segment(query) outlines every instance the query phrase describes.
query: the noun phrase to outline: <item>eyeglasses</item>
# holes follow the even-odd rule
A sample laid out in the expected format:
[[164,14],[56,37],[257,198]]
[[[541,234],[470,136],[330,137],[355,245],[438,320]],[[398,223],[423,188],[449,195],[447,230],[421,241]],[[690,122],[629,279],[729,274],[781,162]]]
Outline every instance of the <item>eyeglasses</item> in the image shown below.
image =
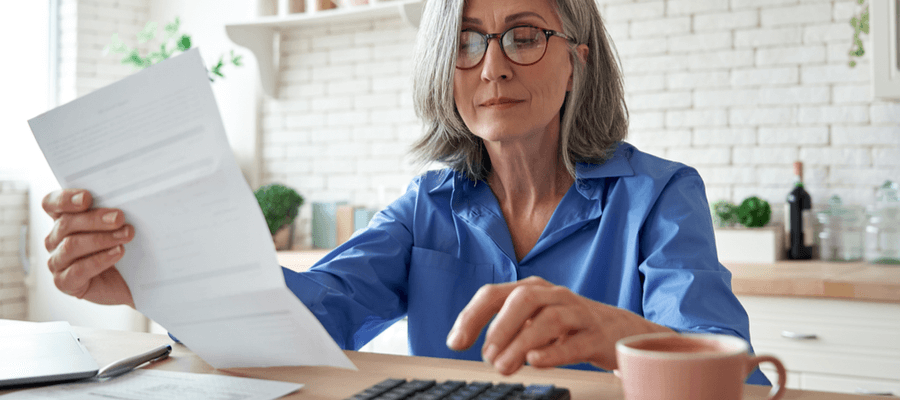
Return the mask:
[[534,64],[541,60],[546,52],[548,40],[552,36],[557,36],[565,39],[570,42],[575,42],[574,39],[562,33],[551,30],[543,29],[531,26],[515,26],[502,33],[486,34],[470,30],[461,31],[459,39],[459,46],[456,67],[460,69],[469,69],[478,65],[483,59],[487,49],[490,39],[498,38],[502,52],[507,59],[516,64],[525,66]]

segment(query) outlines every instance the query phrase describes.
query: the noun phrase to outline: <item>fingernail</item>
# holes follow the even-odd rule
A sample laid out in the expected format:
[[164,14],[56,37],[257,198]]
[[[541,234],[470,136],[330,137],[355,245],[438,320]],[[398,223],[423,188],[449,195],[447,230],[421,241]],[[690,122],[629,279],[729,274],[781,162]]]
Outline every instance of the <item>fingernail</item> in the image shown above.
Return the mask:
[[446,344],[448,348],[455,349],[457,340],[458,333],[454,327],[449,333],[447,337]]
[[117,246],[109,250],[107,254],[110,255],[116,255],[120,253],[121,251],[121,246]]
[[126,226],[122,228],[117,230],[113,232],[113,237],[117,239],[121,239],[126,237],[128,232]]
[[489,344],[482,353],[482,357],[485,362],[489,364],[493,364],[492,363],[497,354],[497,346],[493,344]]
[[82,192],[72,196],[70,200],[72,204],[77,205],[82,205],[84,197],[84,193]]
[[542,351],[534,350],[530,351],[526,354],[526,361],[532,364],[534,364],[538,363],[543,359],[544,355]]
[[508,369],[509,369],[508,362],[507,360],[498,360],[496,364],[494,364],[495,369],[499,372],[505,374]]
[[114,211],[106,214],[102,217],[103,222],[110,224],[114,223],[116,220],[118,214],[119,213]]

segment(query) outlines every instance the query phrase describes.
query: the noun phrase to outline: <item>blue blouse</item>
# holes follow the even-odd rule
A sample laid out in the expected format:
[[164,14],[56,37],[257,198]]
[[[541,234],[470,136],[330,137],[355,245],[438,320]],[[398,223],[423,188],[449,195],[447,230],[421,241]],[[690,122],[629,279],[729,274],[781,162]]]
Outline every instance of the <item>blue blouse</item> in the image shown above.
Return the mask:
[[[710,213],[703,182],[694,168],[645,154],[626,142],[619,145],[611,159],[601,165],[577,164],[576,181],[564,196],[534,247],[521,261],[517,261],[508,227],[495,196],[485,181],[472,181],[452,170],[432,171],[414,179],[405,194],[374,217],[370,224],[302,274],[283,269],[287,285],[316,316],[342,349],[358,349],[400,318],[407,315],[410,354],[435,357],[480,360],[484,333],[469,350],[458,352],[446,347],[446,337],[458,314],[482,285],[514,281],[535,275],[591,299],[631,311],[651,321],[684,332],[712,332],[738,336],[750,341],[748,316],[730,288],[731,273],[718,262]],[[770,384],[758,370],[749,378],[748,383]],[[578,364],[575,369],[597,369],[589,364]]]

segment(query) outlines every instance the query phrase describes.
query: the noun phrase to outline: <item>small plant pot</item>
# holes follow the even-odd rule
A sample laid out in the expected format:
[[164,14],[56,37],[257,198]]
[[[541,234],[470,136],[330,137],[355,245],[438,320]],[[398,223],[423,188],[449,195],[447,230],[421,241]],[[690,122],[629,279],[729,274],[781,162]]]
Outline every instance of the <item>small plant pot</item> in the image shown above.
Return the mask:
[[273,235],[273,239],[276,249],[277,250],[290,250],[292,245],[293,240],[293,225],[284,225],[276,231],[277,232]]
[[757,228],[736,227],[732,228],[715,228],[715,237],[718,257],[721,262],[773,263],[778,260],[784,259],[783,236],[783,227],[777,225]]

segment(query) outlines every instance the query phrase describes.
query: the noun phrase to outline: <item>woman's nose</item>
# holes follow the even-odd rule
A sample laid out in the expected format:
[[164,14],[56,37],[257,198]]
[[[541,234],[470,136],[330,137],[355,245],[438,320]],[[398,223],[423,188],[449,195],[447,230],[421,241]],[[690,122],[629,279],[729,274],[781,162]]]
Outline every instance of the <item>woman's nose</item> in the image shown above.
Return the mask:
[[482,65],[482,79],[487,81],[506,80],[510,79],[512,75],[511,63],[503,53],[501,48],[500,37],[495,40],[488,41]]

